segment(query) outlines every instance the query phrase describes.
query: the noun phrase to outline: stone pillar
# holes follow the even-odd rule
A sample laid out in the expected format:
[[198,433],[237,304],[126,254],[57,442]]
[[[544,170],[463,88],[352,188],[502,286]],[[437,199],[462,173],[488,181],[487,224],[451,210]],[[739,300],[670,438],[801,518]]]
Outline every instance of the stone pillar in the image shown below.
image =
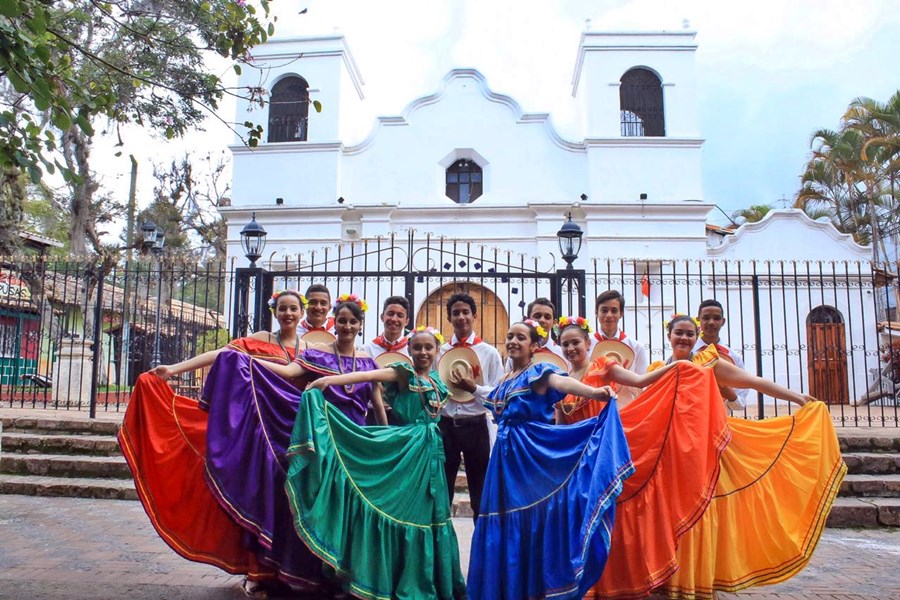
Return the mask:
[[64,337],[61,342],[57,358],[56,376],[53,382],[53,402],[59,406],[88,408],[90,400],[92,365],[93,356],[92,351],[93,341]]

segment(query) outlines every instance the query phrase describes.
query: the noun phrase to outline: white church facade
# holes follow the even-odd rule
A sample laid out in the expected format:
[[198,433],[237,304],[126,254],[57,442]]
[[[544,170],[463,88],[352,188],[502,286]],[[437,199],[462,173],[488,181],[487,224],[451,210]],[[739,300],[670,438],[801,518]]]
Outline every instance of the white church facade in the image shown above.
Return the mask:
[[[440,302],[454,289],[477,289],[496,316],[485,326],[496,344],[508,321],[519,318],[524,303],[549,292],[553,274],[564,268],[556,234],[569,215],[583,232],[581,251],[572,266],[586,272],[587,316],[593,316],[593,295],[608,288],[620,288],[628,305],[624,327],[649,345],[654,359],[667,356],[661,324],[672,311],[693,312],[701,299],[714,296],[727,307],[731,346],[743,348],[748,368],[807,390],[822,355],[827,366],[838,360],[849,387],[833,393],[847,400],[864,390],[874,358],[849,350],[857,345],[876,348],[875,301],[868,250],[826,224],[793,210],[774,211],[763,221],[721,234],[706,225],[716,199],[704,199],[701,172],[703,140],[698,111],[694,32],[584,32],[575,55],[571,91],[578,115],[577,137],[562,137],[547,113],[525,113],[515,100],[492,89],[476,69],[454,69],[434,92],[411,101],[400,115],[379,117],[364,138],[352,136],[365,109],[365,85],[344,37],[336,35],[270,41],[254,50],[254,63],[270,68],[264,108],[238,103],[236,120],[264,123],[265,133],[257,148],[234,144],[232,207],[221,210],[228,221],[228,252],[238,266],[247,266],[238,235],[253,214],[267,232],[267,246],[259,265],[270,271],[308,273],[354,273],[333,284],[378,299],[397,292],[410,297],[417,322],[441,320]],[[494,277],[498,269],[520,263],[531,278]],[[839,272],[813,277],[823,264],[840,266]],[[380,282],[358,276],[368,269],[383,272]],[[830,334],[813,333],[818,319],[833,327]],[[366,337],[375,335],[379,324],[375,318],[368,319]],[[390,245],[409,255],[401,258],[380,251]],[[749,325],[761,313],[769,324],[762,328]],[[246,70],[239,85],[259,85]],[[823,334],[830,349],[814,348]],[[418,274],[401,282],[402,268]],[[398,279],[385,282],[387,272],[396,272]]]

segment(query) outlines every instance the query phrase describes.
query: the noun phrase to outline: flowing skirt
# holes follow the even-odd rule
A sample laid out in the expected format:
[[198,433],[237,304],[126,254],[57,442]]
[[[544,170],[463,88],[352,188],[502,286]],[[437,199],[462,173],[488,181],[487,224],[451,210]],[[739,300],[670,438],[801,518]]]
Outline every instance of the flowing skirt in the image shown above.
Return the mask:
[[204,394],[209,406],[206,463],[206,477],[213,494],[227,513],[246,530],[245,542],[256,551],[262,561],[277,571],[280,578],[295,586],[314,590],[324,581],[321,562],[306,548],[294,531],[285,485],[287,465],[286,451],[302,394],[294,385],[273,373],[258,361],[238,352],[226,352],[218,356],[208,376]]
[[501,422],[488,468],[480,514],[475,525],[467,586],[470,600],[516,600],[535,598],[581,598],[601,575],[608,555],[615,514],[615,501],[622,489],[623,482],[634,470],[615,403],[610,403],[598,416],[574,425],[558,426],[534,422]]
[[[699,520],[711,501],[719,474],[719,459],[731,437],[713,371],[687,363],[681,363],[620,410],[621,418],[635,467],[635,474],[626,481],[616,504],[616,519],[608,562],[601,578],[586,597],[591,598],[641,598],[667,580],[677,568],[677,541]],[[584,380],[590,385],[604,385],[599,381],[590,381],[590,373]],[[582,410],[599,404],[591,401]]]
[[255,555],[247,550],[242,542],[243,529],[224,511],[211,493],[204,478],[206,449],[207,413],[199,408],[196,401],[176,394],[169,385],[156,376],[146,373],[139,376],[131,396],[118,437],[120,446],[132,472],[139,498],[155,529],[165,542],[184,558],[213,565],[233,574],[244,573],[261,576]]
[[823,402],[813,402],[804,406],[793,415],[757,421],[728,417],[732,440],[721,458],[721,471],[712,502],[698,523],[682,537],[678,550],[678,569],[665,585],[665,592],[676,598],[712,598],[714,590],[732,592],[752,586],[777,583],[792,577],[808,563],[820,538],[830,509],[847,469],[842,459],[828,408]]
[[356,596],[368,599],[449,599],[465,596],[465,584],[460,570],[458,544],[451,517],[443,465],[444,455],[440,432],[435,423],[420,423],[396,427],[360,427],[326,401],[318,389],[304,393],[292,436],[287,487],[297,533],[315,554],[334,569],[342,585]]

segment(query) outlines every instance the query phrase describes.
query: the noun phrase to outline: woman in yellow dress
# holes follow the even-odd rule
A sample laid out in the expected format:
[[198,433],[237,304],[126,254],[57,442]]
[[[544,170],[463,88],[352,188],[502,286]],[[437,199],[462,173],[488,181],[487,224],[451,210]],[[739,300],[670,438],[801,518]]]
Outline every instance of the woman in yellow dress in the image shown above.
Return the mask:
[[[634,540],[623,527],[628,523],[629,501],[644,514],[669,514],[676,499],[691,507],[691,497],[683,498],[684,486],[680,479],[705,469],[690,469],[690,462],[662,449],[650,454],[656,459],[644,477],[637,461],[634,483],[645,483],[632,497],[626,487],[619,499],[617,523],[608,568],[592,593],[599,597],[642,597],[653,591],[675,598],[713,598],[716,590],[732,592],[755,585],[779,583],[796,574],[808,563],[846,470],[826,405],[812,398],[750,374],[719,358],[713,345],[696,354],[692,352],[699,330],[691,316],[676,315],[667,326],[673,355],[669,362],[690,361],[701,368],[680,365],[644,391],[631,405],[622,409],[622,421],[634,457],[649,440],[664,437],[669,445],[692,439],[700,467],[706,464],[711,452],[720,453],[711,496],[698,498],[706,507],[687,523],[678,518],[673,554],[660,554],[658,543],[643,535]],[[717,384],[754,389],[802,406],[792,415],[758,421],[727,417]],[[647,590],[647,572],[633,566],[645,567],[652,556],[668,559],[654,566],[668,566],[664,583]],[[604,368],[596,362],[585,377],[589,384],[596,385],[598,375],[608,384],[615,384],[623,369],[617,365]],[[667,388],[672,388],[671,419],[664,425],[652,417],[650,406],[662,402],[667,407]],[[694,427],[694,435],[679,435],[679,422],[692,421],[701,410],[708,414],[709,429]],[[670,477],[675,474],[669,497],[662,501],[648,490],[664,481],[667,470]],[[650,373],[666,365],[659,361],[650,366]],[[564,329],[561,340],[565,352],[568,337]],[[725,419],[725,431],[716,424]],[[672,532],[664,531],[667,543]],[[618,540],[625,549],[615,547]]]

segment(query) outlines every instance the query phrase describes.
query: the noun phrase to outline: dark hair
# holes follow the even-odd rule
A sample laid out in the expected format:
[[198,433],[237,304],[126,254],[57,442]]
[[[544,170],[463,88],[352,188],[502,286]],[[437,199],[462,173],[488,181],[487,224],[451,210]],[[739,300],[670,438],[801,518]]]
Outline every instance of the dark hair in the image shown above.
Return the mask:
[[402,296],[391,296],[386,298],[383,304],[382,314],[386,311],[387,307],[392,304],[396,304],[402,306],[405,310],[407,312],[407,316],[409,316],[410,308],[408,300]]
[[530,324],[523,321],[513,324],[521,324],[527,327],[529,331],[532,343],[536,343],[540,345],[543,339],[543,337],[538,333],[536,328]]
[[586,340],[590,341],[590,333],[585,329],[576,323],[571,323],[559,330],[559,334],[560,340],[563,333],[569,329],[576,328],[583,336]]
[[556,308],[550,299],[543,297],[537,298],[529,304],[526,309],[526,314],[525,316],[530,318],[533,307],[536,305],[546,306],[550,308],[553,314],[554,318],[556,317]]
[[723,307],[721,303],[714,299],[706,299],[701,302],[698,308],[697,314],[698,316],[703,309],[707,307],[714,307],[718,308],[724,317],[724,311]]
[[342,302],[336,305],[333,309],[333,315],[336,317],[339,311],[344,308],[348,308],[355,317],[363,322],[365,318],[365,314],[361,307],[355,302],[348,301],[346,302]]
[[328,295],[329,299],[331,298],[331,294],[329,289],[325,285],[321,284],[311,284],[307,289],[305,295],[308,299],[311,293],[324,293]]
[[620,311],[624,311],[625,305],[625,301],[623,296],[618,290],[608,290],[597,296],[595,304],[595,312],[599,309],[600,305],[611,300],[618,300],[620,307]]
[[671,334],[672,330],[676,323],[683,321],[690,321],[694,325],[695,329],[698,329],[693,317],[688,315],[680,314],[674,316],[668,323],[666,328],[668,334]]
[[448,321],[451,317],[451,311],[452,307],[455,303],[462,302],[468,304],[472,312],[473,316],[477,314],[477,309],[475,301],[469,294],[463,293],[455,293],[447,301],[446,306],[446,310]]
[[433,338],[439,350],[441,346],[441,342],[437,338],[432,332],[427,330],[419,331],[414,331],[409,334],[408,343],[411,344],[413,339],[417,336],[423,334],[428,335]]

